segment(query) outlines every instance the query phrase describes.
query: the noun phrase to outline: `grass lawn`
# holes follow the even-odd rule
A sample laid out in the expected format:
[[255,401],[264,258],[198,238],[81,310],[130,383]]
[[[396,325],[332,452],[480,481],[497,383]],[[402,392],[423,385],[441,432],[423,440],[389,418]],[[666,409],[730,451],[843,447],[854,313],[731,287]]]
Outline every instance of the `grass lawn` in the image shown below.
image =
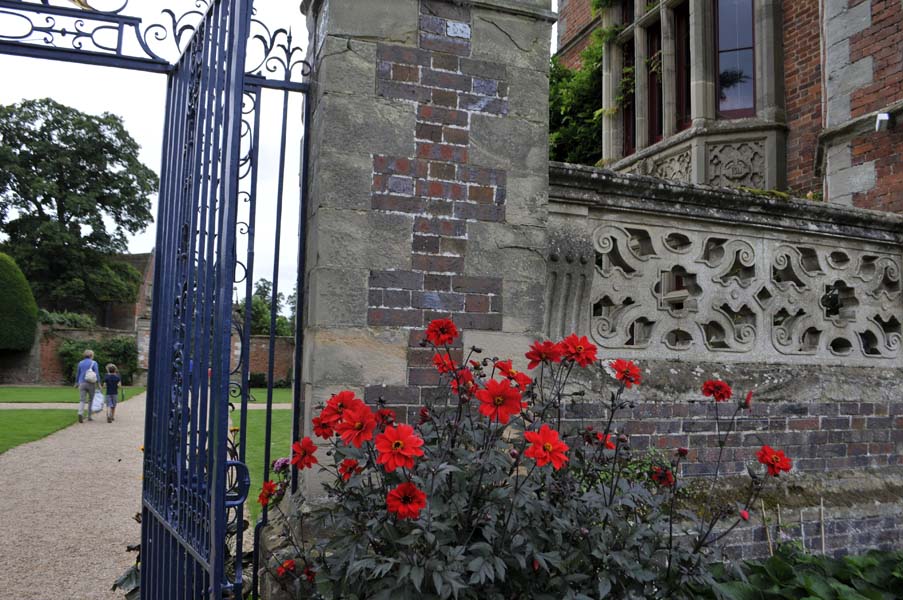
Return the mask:
[[[273,404],[291,404],[293,399],[293,392],[292,388],[273,388]],[[265,404],[267,397],[267,388],[251,388],[251,392],[256,401],[257,404]]]
[[0,410],[0,454],[19,445],[40,439],[49,435],[76,422],[77,418],[75,411],[60,409],[37,410],[19,409],[11,409],[7,410]]
[[[251,524],[255,524],[261,510],[256,498],[260,492],[263,483],[264,449],[264,437],[266,411],[249,410],[247,414],[246,447],[246,463],[249,469],[251,478],[251,485],[246,505],[249,513],[248,519]],[[272,410],[271,461],[281,457],[289,457],[291,452],[292,410]]]
[[[0,386],[0,403],[79,403],[79,393],[77,389],[71,386]],[[123,387],[127,400],[145,391],[145,387],[135,386]]]

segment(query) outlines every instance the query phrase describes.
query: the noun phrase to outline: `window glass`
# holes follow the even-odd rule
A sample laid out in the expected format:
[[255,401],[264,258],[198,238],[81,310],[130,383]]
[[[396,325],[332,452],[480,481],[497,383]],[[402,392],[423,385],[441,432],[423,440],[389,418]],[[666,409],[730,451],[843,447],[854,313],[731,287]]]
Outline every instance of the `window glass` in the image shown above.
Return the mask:
[[674,9],[676,85],[676,95],[677,123],[678,129],[685,129],[691,125],[691,81],[690,77],[691,61],[691,52],[689,18],[689,2],[685,2]]
[[716,0],[717,15],[718,65],[718,89],[719,111],[722,116],[732,117],[753,116],[755,111],[754,50],[754,39],[753,0]]

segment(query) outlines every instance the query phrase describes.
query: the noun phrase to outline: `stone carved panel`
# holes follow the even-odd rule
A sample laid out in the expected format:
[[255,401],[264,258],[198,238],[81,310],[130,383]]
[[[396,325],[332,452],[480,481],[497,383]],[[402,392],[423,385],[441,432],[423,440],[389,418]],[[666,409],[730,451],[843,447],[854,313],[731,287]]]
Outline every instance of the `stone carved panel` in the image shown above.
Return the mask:
[[650,175],[668,180],[677,181],[687,183],[691,181],[692,168],[691,151],[689,147],[682,152],[663,159],[656,162]]
[[622,354],[633,357],[689,356],[701,359],[788,362],[823,361],[830,358],[844,364],[903,365],[901,349],[903,313],[900,255],[885,248],[838,247],[836,240],[797,237],[792,241],[701,228],[697,225],[664,222],[635,224],[609,221],[594,230],[595,272],[589,300],[592,310],[590,333],[603,348],[620,349]]
[[761,189],[765,187],[765,140],[755,140],[733,143],[711,143],[706,145],[708,170],[707,179],[707,184],[719,187],[747,187]]

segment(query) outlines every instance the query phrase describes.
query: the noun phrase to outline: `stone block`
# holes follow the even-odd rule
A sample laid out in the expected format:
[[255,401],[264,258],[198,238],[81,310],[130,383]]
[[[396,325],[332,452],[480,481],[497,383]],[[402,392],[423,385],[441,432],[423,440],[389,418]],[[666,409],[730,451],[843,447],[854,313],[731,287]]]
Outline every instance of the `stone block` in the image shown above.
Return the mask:
[[489,60],[506,64],[509,66],[525,68],[543,72],[547,71],[549,63],[551,36],[551,23],[523,16],[493,11],[488,9],[476,8],[473,12],[473,58]]
[[537,122],[521,120],[510,116],[503,118],[473,113],[470,139],[471,143],[470,164],[516,172],[541,173],[548,171],[548,125],[547,121]]
[[409,135],[400,135],[400,132],[413,132],[415,128],[414,105],[367,97],[357,97],[333,94],[326,94],[320,100],[315,120],[325,124],[325,129],[320,133],[318,151],[333,150],[349,153],[384,154],[395,156],[412,156],[414,152],[413,138]]
[[309,221],[309,256],[316,257],[316,266],[343,268],[349,265],[365,265],[371,269],[396,269],[409,268],[411,259],[409,249],[412,225],[412,218],[404,215],[321,208]]
[[354,0],[331,0],[328,5],[327,30],[329,35],[356,38],[377,39],[382,41],[405,44],[415,44],[417,39],[419,13],[418,8],[419,0],[379,0],[379,2]]
[[517,333],[532,336],[541,336],[544,322],[545,288],[545,276],[543,272],[541,281],[521,281],[505,280],[503,285],[504,311],[502,330],[509,333]]
[[546,272],[545,251],[546,247],[546,235],[544,229],[531,227],[516,227],[509,224],[477,223],[469,223],[470,239],[466,256],[465,271],[468,275],[502,277],[506,279],[544,283]]
[[308,277],[308,303],[307,326],[311,328],[332,327],[366,327],[369,295],[367,283],[369,272],[365,269],[317,267],[310,270]]
[[542,123],[548,123],[548,92],[549,80],[547,72],[510,67],[507,70],[509,94],[509,115],[519,118]]
[[321,208],[360,210],[368,210],[371,202],[372,168],[372,157],[368,154],[348,154],[334,150],[320,149],[311,164],[310,193],[310,212],[314,213]]
[[548,176],[544,173],[540,172],[533,174],[519,174],[508,177],[505,206],[505,222],[511,225],[522,225],[538,227],[544,227],[548,217]]
[[502,332],[463,330],[463,345],[465,349],[465,354],[469,352],[471,347],[475,346],[481,349],[482,353],[473,357],[476,359],[497,357],[503,360],[511,359],[513,368],[527,373],[527,362],[525,355],[535,338],[530,336]]
[[344,388],[352,385],[360,394],[364,387],[370,385],[383,385],[396,386],[405,384],[407,373],[407,351],[408,333],[404,330],[379,328],[343,328],[339,329],[315,329],[308,333],[311,351],[305,354],[306,372],[310,378],[320,386],[335,384]]
[[320,61],[317,67],[316,84],[319,92],[327,93],[371,95],[375,86],[376,72],[374,66],[376,59],[376,43],[330,36],[325,40]]

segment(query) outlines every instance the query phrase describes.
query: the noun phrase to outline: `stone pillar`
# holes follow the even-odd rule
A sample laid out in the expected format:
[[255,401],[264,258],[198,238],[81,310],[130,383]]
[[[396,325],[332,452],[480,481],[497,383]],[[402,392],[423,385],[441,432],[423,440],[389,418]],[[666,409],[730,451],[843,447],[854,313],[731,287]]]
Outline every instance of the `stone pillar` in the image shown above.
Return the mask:
[[663,3],[660,7],[660,15],[662,38],[662,82],[663,104],[663,140],[677,133],[677,120],[676,116],[677,106],[677,93],[674,24],[673,10]]
[[435,317],[451,317],[465,332],[464,345],[478,344],[489,355],[519,353],[530,338],[541,334],[543,318],[544,259],[548,172],[548,71],[551,28],[555,15],[549,9],[550,0],[474,0],[469,2],[430,0],[307,0],[311,37],[309,61],[313,66],[309,235],[304,378],[306,431],[316,406],[341,389],[351,389],[371,403],[382,397],[401,420],[416,418],[421,402],[437,380],[430,353],[419,345],[426,324]]
[[711,3],[707,0],[690,0],[690,21],[691,55],[692,59],[690,76],[691,80],[691,111],[694,127],[705,127],[709,121],[716,119],[715,93],[714,56],[713,21]]

